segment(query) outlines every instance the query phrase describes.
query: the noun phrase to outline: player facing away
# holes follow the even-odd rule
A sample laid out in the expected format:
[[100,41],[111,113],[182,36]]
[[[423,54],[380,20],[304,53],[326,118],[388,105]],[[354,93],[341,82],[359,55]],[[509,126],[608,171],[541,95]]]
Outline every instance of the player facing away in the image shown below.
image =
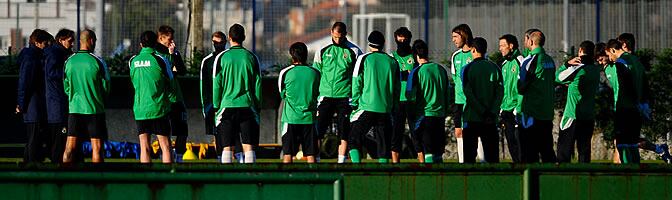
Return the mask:
[[76,149],[78,138],[83,138],[90,137],[92,150],[92,162],[97,163],[103,162],[103,145],[108,136],[105,117],[105,102],[110,90],[110,76],[106,65],[103,60],[93,54],[96,42],[96,36],[93,31],[86,29],[80,32],[80,50],[70,57],[65,64],[64,79],[63,83],[65,92],[68,97],[69,106],[68,129],[68,135],[65,148],[63,155],[63,163],[68,163],[73,161],[73,155],[74,151],[81,151],[81,149]]
[[463,112],[463,117],[464,163],[475,163],[477,154],[478,142],[480,137],[482,143],[484,154],[484,161],[490,163],[495,163],[499,162],[499,147],[498,149],[499,138],[496,125],[497,117],[501,104],[504,90],[502,83],[502,76],[498,66],[484,57],[487,52],[487,43],[485,39],[477,37],[470,44],[472,56],[475,60],[463,67],[461,74],[463,90],[466,99]]
[[520,161],[520,144],[516,118],[517,111],[516,110],[520,104],[520,96],[517,89],[518,75],[518,71],[522,62],[523,58],[519,51],[519,44],[517,38],[509,33],[499,38],[499,48],[500,52],[504,57],[504,61],[501,68],[504,90],[504,95],[502,100],[499,124],[503,125],[502,131],[507,143],[509,153],[513,162],[518,164]]
[[589,41],[585,41],[580,44],[578,56],[568,61],[558,68],[556,72],[556,82],[568,86],[567,93],[566,104],[560,124],[560,132],[557,143],[557,154],[558,162],[565,163],[569,163],[574,153],[575,142],[578,153],[578,161],[581,163],[589,163],[591,159],[591,141],[594,128],[595,108],[595,98],[599,87],[600,77],[600,68],[594,64],[594,53],[595,46],[593,42]]
[[[344,163],[346,159],[347,143],[349,137],[351,125],[349,119],[352,110],[349,104],[351,99],[353,69],[358,56],[362,54],[361,49],[346,39],[348,27],[342,22],[335,22],[331,29],[332,44],[327,45],[315,53],[313,65],[321,74],[318,102],[318,139],[323,137],[332,121],[334,113],[336,113],[336,119],[337,129],[340,139],[340,144],[338,148],[338,163]],[[319,154],[317,158],[319,162]]]
[[259,141],[261,101],[262,100],[260,65],[257,57],[251,52],[243,47],[242,44],[245,39],[245,30],[240,24],[235,24],[230,27],[228,37],[231,47],[217,55],[213,69],[213,107],[216,111],[215,118],[215,123],[218,135],[221,139],[223,148],[221,159],[221,163],[232,163],[234,140],[241,140],[244,156],[244,163],[254,163],[256,159],[254,149],[258,145]]
[[138,54],[129,60],[130,74],[131,81],[135,90],[133,109],[134,117],[136,121],[140,144],[140,163],[151,163],[150,152],[150,147],[151,135],[156,135],[161,151],[161,158],[163,163],[171,163],[172,152],[170,149],[170,123],[168,117],[170,110],[170,94],[174,91],[170,81],[173,79],[172,71],[167,61],[156,53],[154,47],[160,44],[156,44],[157,34],[151,31],[144,31],[140,37],[140,45],[142,48]]
[[452,103],[449,95],[450,85],[447,71],[444,67],[429,60],[428,52],[428,46],[423,40],[416,40],[413,44],[413,55],[417,61],[418,66],[412,70],[409,75],[405,93],[407,93],[407,97],[414,99],[414,115],[418,117],[414,123],[408,123],[413,125],[411,134],[418,157],[419,163],[440,163],[442,160],[446,140],[445,127],[445,119],[450,110],[449,105]]
[[317,131],[316,127],[317,97],[319,94],[319,86],[320,76],[318,70],[306,64],[308,50],[304,43],[298,42],[291,45],[289,51],[292,60],[292,64],[281,71],[278,79],[278,87],[280,96],[284,103],[282,114],[282,123],[281,127],[283,155],[283,163],[291,163],[293,158],[298,151],[300,145],[304,156],[308,163],[315,163],[315,156],[318,152],[317,145]]
[[351,105],[354,111],[351,117],[352,127],[352,131],[348,145],[350,157],[353,163],[361,163],[360,152],[365,135],[373,127],[374,137],[376,144],[376,151],[380,163],[387,163],[391,155],[390,149],[392,128],[392,113],[399,101],[400,85],[399,70],[399,66],[395,59],[382,51],[385,41],[383,34],[378,31],[372,31],[368,37],[369,52],[358,57],[352,77],[352,100]]
[[398,163],[401,159],[399,154],[402,150],[406,129],[406,123],[412,128],[414,118],[413,99],[408,97],[404,91],[406,91],[406,85],[409,73],[416,65],[411,45],[412,33],[405,27],[399,27],[394,33],[395,41],[397,45],[397,50],[391,53],[399,65],[400,71],[401,90],[398,108],[393,117],[393,131],[391,145],[391,159],[393,163]]
[[175,143],[175,161],[181,164],[183,155],[186,150],[186,142],[188,135],[188,129],[186,108],[179,83],[178,78],[186,73],[186,68],[179,51],[177,51],[174,40],[174,29],[169,26],[163,25],[158,28],[158,44],[155,49],[156,53],[165,59],[170,67],[174,76],[170,83],[175,91],[168,95],[171,102],[171,109],[168,117],[170,122],[170,131],[172,136],[176,136]]
[[28,139],[25,148],[23,162],[40,162],[44,161],[44,153],[43,145],[47,142],[47,138],[42,130],[46,120],[44,71],[44,53],[43,49],[48,46],[53,37],[46,31],[40,29],[36,29],[30,34],[29,46],[21,50],[18,57],[18,64],[20,65],[19,78],[17,92],[17,100],[16,113],[23,115],[23,121],[26,127],[26,132]]
[[525,48],[529,49],[529,54],[523,61],[519,70],[518,91],[522,98],[520,108],[520,112],[517,117],[519,124],[519,135],[521,143],[521,162],[526,163],[534,163],[539,162],[540,155],[543,163],[555,163],[557,159],[553,147],[553,139],[552,135],[554,111],[553,108],[554,101],[555,65],[551,57],[544,51],[545,38],[544,34],[538,29],[529,29],[525,34]]

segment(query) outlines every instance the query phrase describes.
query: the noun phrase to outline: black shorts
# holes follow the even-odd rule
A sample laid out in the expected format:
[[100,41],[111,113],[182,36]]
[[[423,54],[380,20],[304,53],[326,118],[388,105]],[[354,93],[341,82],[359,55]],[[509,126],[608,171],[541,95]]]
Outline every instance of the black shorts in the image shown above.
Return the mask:
[[260,119],[258,113],[253,108],[245,107],[239,108],[220,108],[225,110],[217,115],[216,114],[216,119],[218,119],[217,132],[219,137],[221,137],[222,145],[224,147],[234,146],[236,144],[235,140],[239,140],[243,144],[247,144],[255,146],[258,146],[259,142],[260,127],[259,122]]
[[107,140],[108,136],[106,124],[105,113],[101,114],[69,114],[68,121],[68,127],[67,131],[69,136],[88,138],[89,137],[98,139]]
[[150,134],[165,136],[170,136],[170,124],[169,120],[165,117],[160,118],[145,120],[136,120],[138,134],[144,134],[146,133],[152,135]]
[[170,127],[171,135],[174,136],[188,136],[187,114],[186,109],[186,108],[183,102],[177,102],[171,104],[171,110],[168,116],[170,121]]
[[434,154],[434,156],[441,156],[444,150],[447,136],[444,130],[445,124],[445,117],[440,117],[422,116],[417,119],[412,131],[411,134],[416,152],[424,152],[428,154]]
[[452,108],[452,112],[453,114],[452,118],[454,125],[455,128],[462,128],[462,117],[464,106],[464,104],[453,104]]
[[315,124],[291,124],[283,123],[282,130],[282,148],[284,155],[288,155],[295,156],[299,149],[300,145],[304,156],[311,156],[316,154],[317,141],[316,134],[317,130]]
[[318,122],[318,138],[322,138],[326,133],[330,125],[332,125],[333,116],[336,114],[336,129],[339,136],[341,140],[348,140],[351,131],[350,114],[352,113],[352,109],[349,103],[349,98],[334,98],[324,97],[318,100],[318,110],[317,114]]

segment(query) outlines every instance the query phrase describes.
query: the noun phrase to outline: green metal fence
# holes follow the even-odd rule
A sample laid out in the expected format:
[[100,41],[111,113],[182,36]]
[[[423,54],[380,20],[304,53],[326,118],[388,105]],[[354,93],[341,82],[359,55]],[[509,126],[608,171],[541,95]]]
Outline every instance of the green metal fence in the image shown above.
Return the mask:
[[273,164],[233,165],[206,164],[151,165],[112,163],[99,165],[90,164],[73,166],[9,164],[0,164],[0,193],[4,199],[236,199],[520,199],[672,199],[672,167],[665,165],[627,165],[623,166],[596,164],[586,165],[533,165],[497,164],[493,165],[479,164],[474,165],[444,164],[427,165],[417,164],[384,165],[376,164],[351,165],[319,164],[306,165],[302,164],[291,165]]

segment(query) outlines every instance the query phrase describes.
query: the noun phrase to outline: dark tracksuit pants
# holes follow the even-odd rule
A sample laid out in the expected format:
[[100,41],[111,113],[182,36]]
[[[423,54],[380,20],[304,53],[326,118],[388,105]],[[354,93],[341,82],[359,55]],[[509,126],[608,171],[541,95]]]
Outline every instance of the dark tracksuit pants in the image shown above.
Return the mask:
[[591,157],[591,143],[592,135],[594,128],[594,120],[575,120],[571,126],[564,130],[560,130],[560,134],[558,138],[558,149],[557,156],[558,162],[565,163],[571,162],[571,159],[574,154],[575,142],[577,147],[578,155],[578,162],[583,163],[590,163]]
[[463,139],[464,159],[464,163],[475,163],[477,154],[478,143],[478,139],[480,136],[483,147],[485,161],[489,163],[499,163],[499,150],[498,145],[499,141],[499,137],[495,123],[473,122],[465,122],[463,126]]
[[502,111],[501,115],[501,119],[500,123],[503,125],[502,134],[506,140],[509,152],[513,162],[516,163],[521,163],[520,157],[521,157],[519,134],[516,125],[515,115],[510,111]]
[[350,149],[356,149],[361,150],[365,136],[371,128],[373,128],[374,138],[376,142],[376,147],[378,158],[385,158],[389,159],[391,155],[390,147],[391,143],[392,121],[391,117],[389,113],[380,113],[365,111],[363,111],[359,117],[352,124],[352,130],[348,145]]
[[539,162],[540,155],[542,163],[555,163],[557,160],[555,152],[553,148],[553,139],[552,132],[553,124],[551,120],[534,120],[534,124],[527,128],[519,126],[519,135],[521,143],[521,162],[526,163],[534,163]]

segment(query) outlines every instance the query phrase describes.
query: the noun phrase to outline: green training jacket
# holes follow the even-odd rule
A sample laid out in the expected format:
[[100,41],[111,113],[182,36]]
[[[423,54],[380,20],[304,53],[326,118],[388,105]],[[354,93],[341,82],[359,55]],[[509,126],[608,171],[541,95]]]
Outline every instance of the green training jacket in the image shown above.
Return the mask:
[[167,61],[162,57],[156,54],[154,48],[144,47],[138,54],[130,59],[129,64],[131,81],[135,90],[133,109],[135,120],[146,120],[162,118],[170,112],[171,107],[170,94],[174,91],[170,81],[173,79],[172,70]]
[[595,116],[595,99],[599,85],[600,73],[600,68],[592,64],[583,64],[576,66],[572,66],[566,63],[556,70],[556,82],[562,84],[568,84],[566,103],[561,122],[560,127],[563,130],[569,127],[574,119],[581,120],[593,120]]
[[452,77],[454,82],[455,104],[466,104],[466,98],[463,92],[462,80],[461,76],[462,68],[471,62],[472,62],[473,58],[470,51],[464,51],[461,49],[459,49],[452,54],[451,59],[452,64],[451,69]]
[[408,93],[408,96],[415,98],[415,107],[417,116],[446,117],[449,112],[449,105],[452,103],[449,95],[450,85],[447,70],[442,66],[436,63],[428,62],[420,65],[411,71],[405,93]]
[[[366,53],[358,58],[353,74],[352,97],[351,105],[357,108],[354,113],[362,113],[359,111],[366,111],[380,113],[391,113],[394,107],[398,104],[400,92],[399,66],[395,59],[380,51]],[[358,117],[351,115],[355,119]]]
[[488,116],[493,117],[492,121],[499,112],[504,92],[502,82],[502,76],[498,66],[492,62],[483,58],[476,58],[474,61],[464,67],[461,74],[464,92],[466,98],[466,102],[464,105],[463,122],[484,122]]
[[409,101],[413,101],[413,99],[406,96],[406,90],[408,76],[411,71],[414,67],[415,65],[415,61],[413,57],[413,54],[409,54],[404,56],[399,55],[397,51],[393,51],[392,55],[395,59],[399,65],[401,76],[400,78],[401,82],[401,88],[400,101],[402,102]]
[[105,98],[109,95],[110,87],[110,78],[107,66],[103,60],[87,50],[80,50],[68,58],[65,63],[64,80],[64,90],[68,98],[69,106],[69,113],[74,114],[100,114],[105,113]]
[[506,56],[501,69],[503,79],[504,93],[501,106],[501,110],[511,112],[519,106],[519,101],[521,97],[518,93],[517,85],[520,66],[524,58],[520,54],[516,48],[515,50]]
[[218,110],[216,116],[221,116],[225,108],[233,108],[250,107],[258,114],[261,108],[262,92],[260,65],[257,57],[251,52],[241,46],[234,46],[218,54],[215,60],[213,79],[213,107]]
[[282,122],[290,124],[312,124],[316,121],[317,103],[317,98],[319,94],[319,84],[320,78],[319,71],[310,66],[302,65],[291,65],[281,71],[278,80],[278,87],[280,96],[284,101],[284,106],[282,112]]
[[313,65],[321,74],[320,85],[320,97],[341,98],[346,98],[351,97],[352,85],[352,79],[353,69],[358,56],[362,54],[361,49],[347,40],[345,43],[341,45],[333,44],[333,43],[323,48],[315,54]]
[[527,118],[532,118],[538,120],[553,120],[554,114],[554,99],[555,71],[556,71],[554,62],[550,56],[546,54],[544,49],[541,46],[529,52],[529,55],[523,61],[519,70],[518,91],[521,96],[522,94],[522,102],[520,102],[520,112],[522,117]]

